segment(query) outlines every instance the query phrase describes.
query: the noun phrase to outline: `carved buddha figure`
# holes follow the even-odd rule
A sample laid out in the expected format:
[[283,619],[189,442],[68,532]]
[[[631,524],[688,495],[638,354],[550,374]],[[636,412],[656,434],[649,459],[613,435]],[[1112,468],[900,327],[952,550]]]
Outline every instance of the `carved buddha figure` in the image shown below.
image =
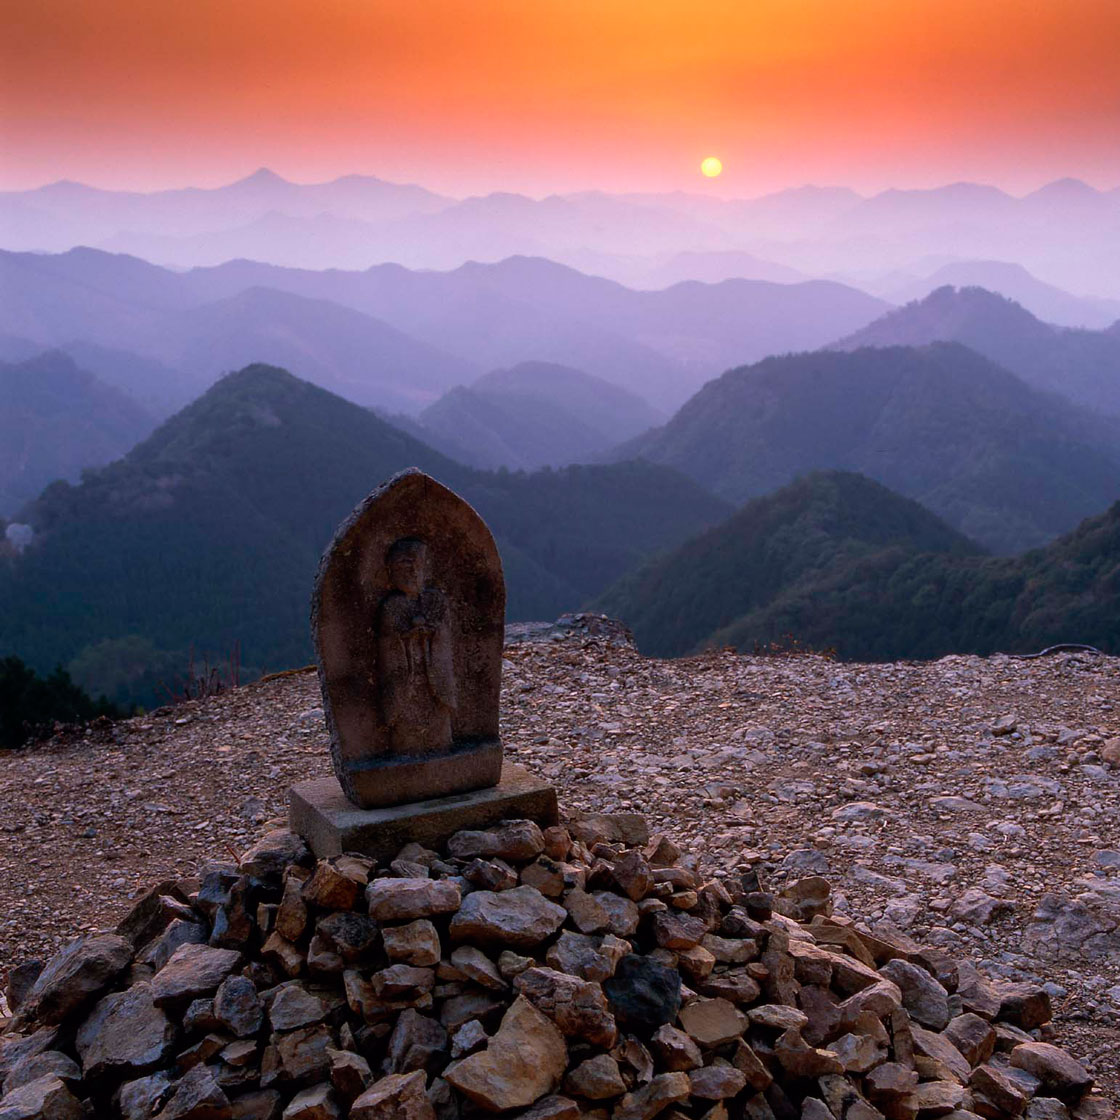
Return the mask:
[[427,548],[419,538],[400,538],[387,550],[386,561],[390,589],[378,605],[375,622],[379,668],[379,696],[383,720],[390,733],[390,754],[414,756],[446,752],[453,743],[452,718],[456,705],[449,602],[441,590],[427,586]]

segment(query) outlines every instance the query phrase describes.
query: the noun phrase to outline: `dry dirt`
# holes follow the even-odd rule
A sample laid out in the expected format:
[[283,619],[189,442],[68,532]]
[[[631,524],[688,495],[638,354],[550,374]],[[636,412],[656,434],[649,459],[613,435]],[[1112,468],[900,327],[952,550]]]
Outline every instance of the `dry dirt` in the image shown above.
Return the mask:
[[[845,665],[814,656],[779,658],[717,654],[676,661],[647,660],[625,646],[576,635],[509,646],[506,653],[503,718],[507,752],[557,784],[563,805],[581,809],[640,811],[687,850],[702,852],[709,870],[731,875],[759,863],[771,883],[822,871],[833,881],[837,908],[872,922],[884,920],[979,963],[992,976],[1052,980],[1058,1040],[1087,1062],[1112,1098],[1120,1096],[1120,774],[1105,762],[1108,739],[1120,735],[1120,659],[1070,653],[1039,659],[952,657],[930,664]],[[73,733],[0,759],[0,977],[18,960],[47,955],[81,931],[113,924],[141,888],[163,877],[194,874],[200,862],[246,849],[267,820],[282,816],[290,783],[330,772],[316,677],[305,671],[86,733]],[[1050,909],[1035,917],[1045,895]]]

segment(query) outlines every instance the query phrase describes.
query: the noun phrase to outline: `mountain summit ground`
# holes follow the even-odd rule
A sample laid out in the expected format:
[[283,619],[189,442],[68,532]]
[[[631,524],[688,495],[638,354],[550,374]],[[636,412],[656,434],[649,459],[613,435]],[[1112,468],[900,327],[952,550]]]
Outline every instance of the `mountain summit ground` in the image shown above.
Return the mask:
[[[1048,981],[1055,1010],[1054,1041],[1073,1050],[1114,1098],[1120,1084],[1120,852],[1113,848],[1120,805],[1120,721],[1115,706],[1120,660],[1076,652],[1035,659],[952,656],[933,663],[841,664],[819,656],[742,656],[724,652],[674,661],[646,660],[625,642],[546,630],[544,639],[508,645],[503,670],[503,735],[509,756],[556,784],[563,804],[574,812],[641,812],[683,848],[701,853],[707,872],[736,875],[755,867],[774,888],[806,875],[826,874],[835,886],[837,911],[890,926],[976,963],[994,979]],[[201,701],[56,739],[0,759],[0,794],[6,807],[0,881],[0,962],[48,956],[80,931],[114,924],[149,883],[194,873],[202,861],[243,853],[268,820],[281,817],[291,782],[329,774],[330,764],[316,676],[298,671]]]

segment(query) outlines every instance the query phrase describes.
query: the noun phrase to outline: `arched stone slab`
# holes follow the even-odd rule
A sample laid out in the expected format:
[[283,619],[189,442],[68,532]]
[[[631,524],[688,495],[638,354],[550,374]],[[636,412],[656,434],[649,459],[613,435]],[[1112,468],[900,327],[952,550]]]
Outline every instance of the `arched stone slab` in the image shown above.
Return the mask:
[[313,595],[312,628],[335,773],[345,795],[356,805],[370,810],[496,786],[501,777],[502,751],[499,734],[500,681],[504,628],[505,592],[500,556],[488,527],[468,503],[415,467],[398,474],[370,494],[341,525],[321,561]]

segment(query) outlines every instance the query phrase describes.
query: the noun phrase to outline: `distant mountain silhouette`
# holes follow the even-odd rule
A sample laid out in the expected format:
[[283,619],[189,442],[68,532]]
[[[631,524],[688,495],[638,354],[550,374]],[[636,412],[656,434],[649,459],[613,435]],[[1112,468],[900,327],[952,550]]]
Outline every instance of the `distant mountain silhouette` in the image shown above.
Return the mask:
[[[192,310],[261,288],[340,305],[395,328],[445,356],[418,355],[414,371],[398,395],[352,398],[392,409],[419,409],[425,401],[410,395],[413,383],[442,389],[471,380],[484,370],[541,360],[582,370],[624,388],[664,410],[675,408],[704,382],[731,366],[776,352],[818,347],[877,318],[889,305],[854,289],[824,281],[790,284],[732,280],[713,285],[689,282],[661,291],[638,291],[538,258],[513,258],[491,265],[471,263],[449,272],[412,272],[394,264],[361,272],[296,270],[244,261],[179,274],[136,259],[77,249],[57,256],[0,253],[0,332],[34,340],[47,347],[81,341],[132,352],[175,366],[189,356],[205,364],[182,369],[187,383],[196,391],[222,371],[259,358],[330,372],[329,388],[343,390],[346,382],[385,386],[376,357],[398,351],[402,342],[369,338],[370,367],[363,373],[344,361],[312,320],[332,316],[342,337],[356,339],[378,327],[340,318],[341,311],[273,301],[271,319],[265,318],[262,297],[241,308],[249,317],[239,333],[227,315],[224,345],[209,349],[208,337],[188,338]],[[247,353],[233,344],[237,338],[267,340],[268,349]],[[459,361],[458,374],[447,371],[447,355]],[[219,329],[213,319],[200,314],[205,330]]]
[[1113,414],[1120,414],[1120,345],[1110,332],[1056,328],[1040,321],[1017,303],[980,288],[953,288],[948,286],[936,290],[922,300],[886,314],[881,319],[835,343],[835,348],[852,350],[869,346],[921,345],[935,341],[958,341],[1015,373],[1035,387],[1063,395],[1076,403]]
[[1059,642],[1088,643],[1114,654],[1120,652],[1120,589],[1115,576],[1120,547],[1120,502],[1046,547],[1014,558],[977,556],[965,542],[916,505],[856,475],[818,474],[797,481],[772,496],[754,501],[721,525],[693,539],[616,584],[596,604],[631,623],[643,652],[672,655],[707,646],[731,645],[748,652],[756,648],[833,649],[842,659],[879,660],[938,657],[951,653],[1035,652]]
[[[536,199],[505,191],[460,200],[366,176],[347,176],[327,184],[295,184],[265,169],[215,190],[191,188],[150,193],[114,192],[63,181],[30,191],[0,193],[0,247],[54,252],[78,245],[94,245],[181,267],[215,265],[240,256],[295,267],[362,269],[391,260],[418,269],[452,269],[469,260],[493,262],[515,255],[542,256],[598,273],[641,286],[651,285],[635,271],[643,260],[686,254],[740,253],[809,276],[829,276],[842,271],[913,272],[915,263],[930,257],[1007,261],[1021,264],[1044,281],[1067,290],[1120,299],[1120,191],[1099,191],[1077,180],[1059,180],[1021,198],[982,184],[958,183],[922,190],[890,189],[866,198],[846,188],[806,185],[751,199],[725,199],[686,192],[613,194],[591,190]],[[753,271],[717,272],[662,277],[662,280],[745,278],[789,279]]]
[[887,550],[906,554],[936,552],[964,556],[980,554],[981,549],[920,505],[859,474],[831,471],[812,473],[767,496],[752,500],[727,520],[625,576],[596,601],[595,607],[630,624],[644,654],[675,657],[701,648],[718,633],[740,628],[739,619],[767,608],[781,596],[806,583],[846,568],[855,560]]
[[298,218],[328,213],[367,222],[387,222],[451,205],[455,202],[416,186],[395,184],[369,176],[350,175],[321,184],[297,184],[286,180],[265,167],[246,177],[223,187],[174,189],[146,193],[102,190],[77,183],[62,181],[29,191],[0,193],[0,244],[12,249],[57,251],[78,244],[97,244],[127,231],[136,236],[190,237],[226,230],[275,212]]
[[968,260],[943,265],[927,276],[892,286],[885,294],[895,304],[904,304],[923,299],[942,287],[969,288],[982,288],[1017,302],[1039,319],[1055,325],[1096,329],[1104,328],[1120,317],[1120,300],[1108,300],[1079,297],[1039,280],[1019,264],[1009,262]]
[[1103,420],[1055,396],[1031,388],[1020,379],[958,343],[936,343],[928,346],[817,352],[774,358],[729,372],[704,387],[663,427],[624,446],[615,453],[620,458],[639,456],[680,469],[711,490],[737,503],[769,492],[812,470],[840,469],[860,472],[923,504],[961,532],[996,551],[1011,552],[1042,544],[1108,505],[1120,492],[1120,444],[1117,421]]
[[57,478],[77,482],[84,469],[101,466],[119,457],[153,429],[156,421],[130,398],[97,380],[92,374],[79,368],[68,355],[55,351],[14,364],[0,362],[0,515],[10,515]]
[[725,517],[731,508],[676,472],[644,463],[532,473],[484,473],[455,463],[365,410],[276,368],[257,365],[228,376],[162,426],[122,460],[87,476],[78,487],[56,482],[20,513],[35,529],[35,541],[19,558],[0,559],[0,656],[14,652],[39,669],[82,656],[83,673],[95,678],[99,644],[136,635],[158,651],[227,650],[239,640],[246,665],[280,667],[304,663],[310,656],[306,607],[318,558],[340,520],[373,487],[404,466],[420,466],[471,501],[496,532],[506,571],[511,619],[546,618],[577,607],[642,559]]
[[436,447],[469,448],[467,461],[477,466],[528,469],[590,461],[620,442],[662,423],[666,418],[634,394],[581,371],[549,363],[523,363],[510,369],[493,371],[466,387],[455,387],[419,415],[420,429]]

